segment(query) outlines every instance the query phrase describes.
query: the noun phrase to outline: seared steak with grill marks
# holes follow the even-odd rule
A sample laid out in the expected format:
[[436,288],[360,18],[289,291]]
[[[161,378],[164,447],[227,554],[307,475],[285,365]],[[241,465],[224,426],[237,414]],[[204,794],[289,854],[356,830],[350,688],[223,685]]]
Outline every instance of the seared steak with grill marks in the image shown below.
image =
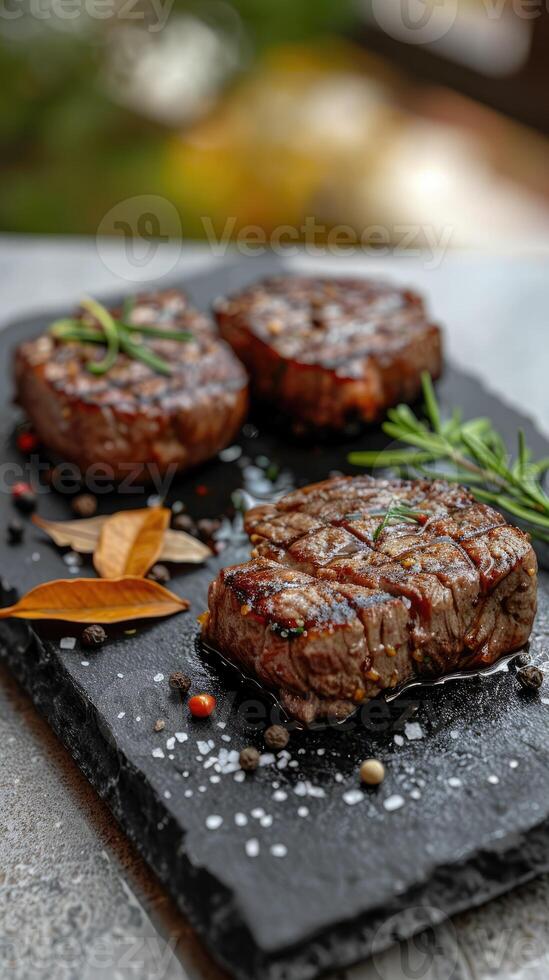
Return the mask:
[[[259,506],[249,511],[244,522],[254,548],[252,561],[223,570],[209,588],[209,615],[203,627],[204,639],[276,691],[287,710],[308,725],[319,717],[345,717],[364,701],[420,672],[443,674],[461,666],[489,665],[502,654],[519,649],[529,638],[536,610],[537,562],[527,536],[487,505],[477,503],[466,489],[439,481],[378,480],[367,476],[335,478],[291,493],[276,504]],[[396,502],[405,503],[414,510],[414,522],[389,523],[379,531],[386,510]]]
[[348,423],[371,422],[384,414],[386,408],[400,401],[412,401],[420,392],[420,375],[425,370],[437,378],[441,370],[441,336],[439,328],[429,322],[421,297],[408,290],[400,290],[387,283],[356,279],[326,279],[279,277],[258,284],[231,298],[218,300],[215,310],[221,332],[249,370],[255,395],[261,400],[270,402],[292,419],[295,428],[343,429]]
[[95,463],[107,464],[114,479],[129,475],[151,475],[147,467],[155,464],[159,473],[186,469],[211,457],[234,438],[247,412],[247,379],[244,369],[225,342],[219,338],[210,319],[191,307],[185,294],[172,290],[137,297],[129,322],[191,332],[194,338],[186,342],[146,337],[146,345],[173,368],[170,376],[160,374],[148,365],[120,353],[114,366],[105,375],[92,375],[85,365],[92,358],[100,360],[105,351],[101,345],[58,341],[47,334],[21,344],[15,355],[16,396],[44,444],[55,454],[78,465],[83,473]]

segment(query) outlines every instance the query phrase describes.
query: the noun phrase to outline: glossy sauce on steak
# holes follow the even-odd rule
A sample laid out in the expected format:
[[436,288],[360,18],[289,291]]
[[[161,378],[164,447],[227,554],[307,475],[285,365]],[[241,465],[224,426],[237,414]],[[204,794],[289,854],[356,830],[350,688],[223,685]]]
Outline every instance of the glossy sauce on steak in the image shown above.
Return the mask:
[[428,371],[434,379],[440,375],[442,360],[440,329],[429,322],[421,297],[409,290],[401,290],[387,283],[358,279],[329,279],[294,277],[277,277],[252,286],[232,298],[219,300],[215,305],[217,320],[222,334],[249,370],[253,392],[260,400],[275,404],[292,422],[294,428],[342,429],[355,422],[370,422],[382,416],[386,408],[400,401],[412,401],[420,392],[422,371]]
[[[254,548],[250,562],[223,570],[209,588],[209,615],[203,629],[204,639],[276,692],[287,711],[308,725],[320,717],[344,718],[367,699],[420,673],[440,675],[461,667],[488,666],[503,654],[519,649],[530,636],[536,609],[538,564],[527,535],[507,523],[498,511],[476,502],[466,489],[439,481],[394,481],[360,477],[339,477],[291,493],[277,503],[250,509],[244,522]],[[414,523],[390,523],[380,532],[383,515],[394,502],[405,503],[417,514]]]
[[218,335],[210,319],[193,308],[183,292],[172,290],[137,297],[129,322],[191,332],[193,338],[186,342],[146,337],[147,347],[170,364],[172,375],[158,374],[151,366],[120,353],[114,366],[105,375],[94,375],[85,367],[90,359],[101,360],[105,349],[95,344],[57,341],[47,333],[19,346],[15,360],[16,396],[44,444],[55,454],[78,465],[82,473],[95,463],[107,464],[114,478],[144,474],[153,464],[159,473],[186,469],[211,457],[233,439],[247,412],[247,377],[242,366]]

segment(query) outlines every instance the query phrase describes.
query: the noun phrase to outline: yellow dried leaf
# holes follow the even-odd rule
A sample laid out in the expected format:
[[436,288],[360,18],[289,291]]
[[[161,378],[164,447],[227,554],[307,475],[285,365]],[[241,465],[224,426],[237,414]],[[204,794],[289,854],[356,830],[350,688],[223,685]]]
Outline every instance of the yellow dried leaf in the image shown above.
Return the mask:
[[104,516],[97,516],[92,518],[67,521],[49,521],[34,513],[32,522],[49,535],[56,544],[61,547],[69,547],[80,554],[92,554],[97,546],[101,530],[108,518]]
[[[100,533],[107,520],[112,519],[106,516],[99,516],[89,519],[78,519],[67,521],[52,521],[33,515],[32,521],[42,530],[60,547],[68,547],[81,554],[93,554],[99,541]],[[161,551],[158,560],[179,563],[199,564],[212,555],[210,549],[200,541],[185,532],[168,529],[165,532]],[[133,514],[144,514],[142,510],[123,512]]]
[[181,531],[176,531],[168,529],[165,533],[162,551],[160,556],[161,560],[177,563],[198,563],[202,562],[211,556],[212,552],[206,545],[189,534]]
[[151,618],[166,617],[189,609],[189,600],[182,599],[153,581],[137,577],[125,577],[117,579],[80,579],[58,580],[37,586],[13,606],[0,609],[0,619],[13,618],[32,620],[55,620],[86,624],[109,624]]
[[101,530],[98,544],[93,557],[94,567],[103,578],[113,579],[125,576],[144,576],[158,558],[161,552],[165,533],[171,516],[168,508],[155,507],[136,511],[124,511],[116,513],[107,519]]

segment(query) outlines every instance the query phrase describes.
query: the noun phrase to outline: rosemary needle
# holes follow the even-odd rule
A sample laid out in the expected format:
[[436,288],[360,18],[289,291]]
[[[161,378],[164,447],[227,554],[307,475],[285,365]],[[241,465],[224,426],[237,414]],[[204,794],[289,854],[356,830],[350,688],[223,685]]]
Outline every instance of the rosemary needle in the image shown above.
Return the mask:
[[[513,461],[504,441],[487,418],[463,421],[460,410],[455,410],[447,421],[442,419],[430,375],[424,372],[422,380],[426,420],[418,419],[408,406],[402,404],[389,410],[382,430],[393,439],[411,448],[392,448],[385,451],[359,451],[351,453],[348,458],[351,464],[373,468],[395,468],[402,475],[422,475],[465,484],[478,500],[498,506],[521,520],[533,536],[549,543],[549,497],[540,482],[549,468],[549,458],[534,461],[525,441],[524,433],[519,430],[517,458]],[[450,463],[451,472],[442,472],[433,464]]]
[[50,334],[58,340],[66,342],[99,343],[107,346],[106,356],[100,361],[90,361],[87,366],[92,373],[105,374],[115,363],[121,349],[130,359],[140,360],[158,373],[169,376],[173,373],[171,365],[142,342],[142,337],[148,337],[189,343],[195,336],[189,331],[171,329],[148,324],[139,325],[128,322],[134,306],[134,299],[125,300],[120,320],[114,318],[103,305],[92,299],[84,299],[80,305],[95,319],[99,329],[78,318],[66,318],[55,321],[49,328]]

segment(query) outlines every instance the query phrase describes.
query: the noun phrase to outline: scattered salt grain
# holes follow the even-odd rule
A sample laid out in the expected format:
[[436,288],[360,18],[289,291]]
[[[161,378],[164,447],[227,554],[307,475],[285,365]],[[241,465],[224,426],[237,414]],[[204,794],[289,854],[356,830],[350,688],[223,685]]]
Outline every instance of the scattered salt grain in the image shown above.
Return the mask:
[[499,777],[495,775],[490,775],[488,778],[488,782],[493,785],[497,785],[499,782]]
[[405,733],[407,740],[412,741],[419,740],[423,738],[423,732],[420,724],[416,722],[406,722],[405,725]]
[[272,826],[273,821],[273,817],[270,815],[264,815],[260,820],[260,825],[265,828],[270,828],[268,827]]
[[211,815],[207,817],[205,822],[207,829],[212,830],[216,830],[220,828],[223,822],[223,818],[218,815]]
[[171,793],[169,790],[165,790],[163,795],[165,799],[170,799],[171,797]]
[[179,743],[183,743],[188,740],[188,734],[184,732],[175,732],[175,737]]
[[219,454],[219,459],[224,462],[232,462],[238,460],[242,454],[242,450],[240,446],[232,445],[223,450]]
[[421,792],[417,789],[412,789],[410,793],[410,797],[414,800],[418,800],[421,799]]
[[448,780],[448,785],[453,788],[458,788],[462,786],[462,784],[461,780],[457,777],[450,777]]
[[174,736],[170,737],[166,740],[166,746],[167,750],[171,752],[174,749],[175,745],[175,737]]
[[37,562],[40,561],[40,553],[38,552],[34,552],[31,557],[33,562]]
[[259,852],[259,842],[256,838],[252,838],[246,842],[245,846],[245,850],[248,857],[254,858],[258,856]]
[[394,741],[396,745],[400,746],[404,745],[404,739],[402,735],[398,734],[397,733],[394,737]]
[[389,797],[384,801],[383,805],[385,809],[389,812],[395,811],[399,809],[403,806],[405,802],[402,796],[396,794]]
[[61,638],[60,643],[60,648],[64,650],[74,650],[76,643],[76,638],[74,637],[69,636]]
[[220,781],[220,776],[216,774],[214,774],[210,776],[210,783],[214,784],[218,784]]
[[511,769],[514,769],[518,768],[519,764],[517,760],[511,760],[509,763],[509,765]]
[[309,814],[309,809],[305,806],[300,806],[297,812],[299,817],[304,818],[308,816]]
[[459,737],[459,732],[455,730],[452,730],[450,733],[450,738],[453,740],[457,740]]
[[239,771],[234,772],[233,778],[235,782],[239,783],[244,782],[245,778],[246,778],[246,774],[243,770],[239,770]]
[[191,798],[193,795],[193,790],[191,789],[187,789],[184,794],[185,798]]
[[356,789],[352,789],[343,794],[343,800],[347,805],[352,806],[357,804],[364,800],[364,794],[360,790]]
[[270,851],[273,856],[278,858],[282,858],[286,856],[288,852],[286,846],[282,844],[275,844],[271,846]]
[[251,816],[255,819],[259,820],[263,817],[265,816],[265,811],[262,807],[257,807],[251,811]]
[[234,820],[235,824],[239,827],[243,827],[247,825],[248,821],[247,816],[243,813],[235,813]]
[[208,755],[214,747],[214,742],[210,740],[208,741],[197,741],[197,747],[202,756]]
[[89,666],[89,661],[85,660],[84,660],[82,661],[81,662],[81,666],[85,667]]
[[260,756],[259,763],[259,767],[264,767],[273,764],[276,760],[274,754],[265,753]]
[[158,683],[164,680],[164,674],[162,673],[157,673],[154,677],[153,679],[155,683]]
[[222,740],[226,742],[230,742],[232,737],[226,734],[222,734],[221,736]]
[[158,747],[157,747],[152,750],[152,756],[155,758],[165,758],[164,752],[163,752],[162,748]]
[[122,711],[117,715],[118,719],[122,719],[125,717],[125,713],[126,712]]
[[117,673],[117,677],[120,679],[123,679],[124,676],[123,673],[119,673],[121,672]]
[[277,802],[282,802],[286,800],[287,798],[287,793],[282,790],[278,790],[273,793],[273,800]]

